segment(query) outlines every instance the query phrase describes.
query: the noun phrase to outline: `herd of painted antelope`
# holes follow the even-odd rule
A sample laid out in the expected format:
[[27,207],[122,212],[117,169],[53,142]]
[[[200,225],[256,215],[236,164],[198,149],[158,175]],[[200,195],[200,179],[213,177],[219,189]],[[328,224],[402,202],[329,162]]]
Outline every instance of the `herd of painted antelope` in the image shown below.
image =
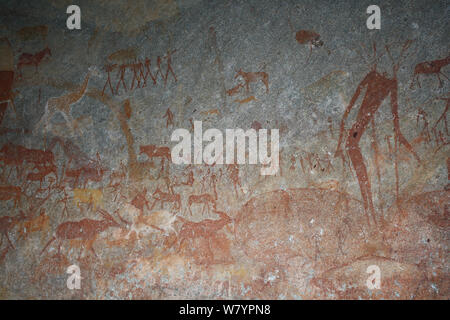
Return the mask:
[[[9,242],[6,250],[15,248],[8,234],[16,225],[20,224],[21,239],[49,224],[49,218],[45,213],[43,204],[51,198],[65,217],[69,216],[69,210],[92,210],[102,216],[103,220],[84,219],[64,222],[58,225],[54,234],[49,243],[43,248],[42,253],[52,241],[57,240],[60,248],[61,240],[79,239],[86,242],[84,246],[93,252],[92,243],[99,233],[110,227],[124,227],[130,223],[117,214],[115,218],[103,208],[104,193],[108,191],[115,194],[114,199],[122,204],[126,202],[141,211],[140,221],[145,221],[144,207],[150,210],[157,209],[169,209],[168,204],[172,212],[180,212],[182,208],[181,194],[174,192],[175,188],[185,188],[192,187],[200,171],[190,166],[185,171],[185,177],[171,177],[167,172],[169,166],[165,163],[170,161],[170,152],[168,148],[151,145],[141,146],[139,151],[151,160],[160,159],[161,170],[155,170],[155,175],[165,182],[165,186],[157,186],[151,196],[153,203],[149,203],[147,189],[129,197],[126,186],[127,168],[122,163],[117,170],[110,170],[103,164],[99,155],[95,159],[91,159],[69,140],[57,137],[51,140],[46,150],[31,149],[11,143],[6,143],[0,150],[0,160],[2,164],[0,198],[11,213],[18,209],[19,214],[3,216],[0,222],[2,236]],[[214,212],[223,217],[228,215],[217,210],[216,202],[218,198],[216,186],[219,176],[222,176],[222,169],[216,170],[211,166],[206,166],[199,184],[203,193],[188,195],[185,211],[192,215],[192,208],[197,205],[202,214]],[[236,188],[236,195],[240,186],[238,166],[230,165],[227,171]],[[58,167],[54,150],[62,150],[64,157],[63,164]],[[184,219],[186,225],[181,229],[185,235],[190,222]],[[19,185],[11,185],[9,181],[20,181]],[[160,230],[157,225],[149,225],[155,229]],[[69,204],[72,198],[75,208]],[[204,224],[216,223],[204,220]],[[28,203],[28,211],[24,204]]]

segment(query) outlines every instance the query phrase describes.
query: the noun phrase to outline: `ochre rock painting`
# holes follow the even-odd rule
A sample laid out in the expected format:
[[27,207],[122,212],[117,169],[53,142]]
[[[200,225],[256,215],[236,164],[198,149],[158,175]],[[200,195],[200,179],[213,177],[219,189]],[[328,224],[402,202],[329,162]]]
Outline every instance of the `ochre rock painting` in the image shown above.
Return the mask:
[[[443,1],[389,1],[393,21],[378,30],[370,30],[360,21],[366,10],[342,1],[332,9],[325,0],[299,4],[260,0],[236,3],[232,1],[116,1],[81,2],[81,29],[69,30],[62,21],[68,18],[63,5],[48,1],[30,11],[25,2],[1,4],[0,57],[0,298],[5,299],[177,299],[449,299],[450,157],[447,115],[449,106],[449,44],[445,32],[447,3]],[[207,129],[222,133],[224,146],[227,128],[255,132],[279,130],[279,149],[279,169],[262,176],[260,162],[249,164],[251,156],[262,159],[260,134],[256,150],[249,148],[251,135],[235,148],[237,155],[243,144],[246,162],[204,162],[207,143]],[[187,146],[195,151],[181,163],[176,163],[174,132],[192,135]],[[81,287],[75,291],[67,288],[67,268],[73,264],[81,268]],[[203,127],[203,151],[198,152],[195,132],[199,120]],[[375,267],[381,274],[379,286],[373,287],[370,272]]]

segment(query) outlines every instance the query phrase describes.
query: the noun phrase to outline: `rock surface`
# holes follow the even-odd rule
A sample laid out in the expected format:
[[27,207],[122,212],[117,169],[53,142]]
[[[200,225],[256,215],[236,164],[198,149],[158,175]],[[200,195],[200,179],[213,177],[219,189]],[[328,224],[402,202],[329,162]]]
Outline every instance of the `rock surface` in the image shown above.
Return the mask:
[[[200,0],[142,1],[77,1],[81,11],[81,30],[66,28],[66,3],[58,1],[6,1],[0,3],[0,234],[0,299],[381,299],[449,299],[450,156],[447,117],[449,102],[449,30],[448,1],[381,1],[381,30],[367,30],[367,5],[356,1],[204,1]],[[273,175],[261,175],[262,164],[173,164],[171,134],[182,127],[193,134],[195,121],[202,121],[203,132],[214,127],[225,135],[225,129],[279,129],[279,170]],[[68,266],[79,266],[82,279],[79,291],[67,288]],[[380,285],[376,288],[367,283],[374,267],[380,271]],[[255,150],[246,150],[247,160]]]

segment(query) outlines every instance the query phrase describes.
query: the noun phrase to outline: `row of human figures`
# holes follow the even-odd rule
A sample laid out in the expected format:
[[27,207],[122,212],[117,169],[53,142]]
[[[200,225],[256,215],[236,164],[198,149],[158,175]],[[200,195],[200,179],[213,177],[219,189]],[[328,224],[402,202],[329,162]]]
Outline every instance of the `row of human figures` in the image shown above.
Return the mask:
[[[157,68],[155,73],[152,72],[151,58],[150,60],[147,56],[143,62],[139,60],[125,64],[109,64],[104,67],[107,74],[107,79],[103,88],[102,93],[103,95],[108,85],[112,95],[118,95],[121,84],[126,92],[135,88],[143,88],[147,86],[148,76],[152,80],[153,84],[157,85],[158,76],[164,81],[164,85],[166,85],[170,73],[177,83],[177,79],[175,73],[172,67],[172,54],[176,52],[177,50],[172,51],[168,50],[166,55],[162,58],[157,55],[156,64]],[[125,78],[126,78],[127,69],[132,72],[131,86],[127,87]],[[116,78],[116,83],[113,87],[111,80],[111,73],[115,71],[117,69]],[[165,73],[162,69],[162,62],[164,58],[166,61],[166,68]]]

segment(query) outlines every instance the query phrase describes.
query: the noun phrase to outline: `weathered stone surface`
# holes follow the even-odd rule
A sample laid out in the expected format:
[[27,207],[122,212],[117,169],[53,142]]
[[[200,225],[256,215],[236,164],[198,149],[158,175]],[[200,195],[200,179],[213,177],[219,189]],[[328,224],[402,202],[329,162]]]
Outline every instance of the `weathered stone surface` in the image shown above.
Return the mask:
[[[60,298],[108,299],[449,299],[450,160],[447,115],[449,103],[449,22],[447,1],[381,1],[381,30],[367,30],[367,4],[356,1],[204,1],[200,0],[144,1],[77,1],[81,11],[81,31],[66,28],[68,2],[60,1],[7,1],[0,2],[0,234],[0,299]],[[202,121],[203,132],[214,127],[225,135],[225,129],[279,129],[280,169],[275,175],[261,175],[261,164],[173,164],[171,134],[180,127],[193,133],[195,121]],[[80,289],[68,289],[66,268],[77,265],[82,276]],[[369,289],[367,269],[372,266],[380,268],[381,287]],[[246,151],[247,160],[254,150]]]

